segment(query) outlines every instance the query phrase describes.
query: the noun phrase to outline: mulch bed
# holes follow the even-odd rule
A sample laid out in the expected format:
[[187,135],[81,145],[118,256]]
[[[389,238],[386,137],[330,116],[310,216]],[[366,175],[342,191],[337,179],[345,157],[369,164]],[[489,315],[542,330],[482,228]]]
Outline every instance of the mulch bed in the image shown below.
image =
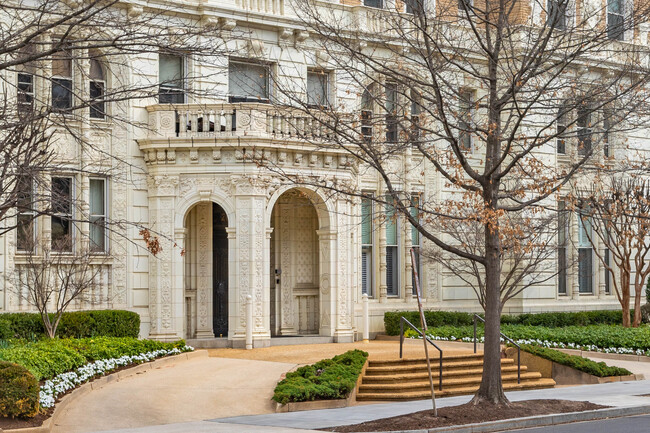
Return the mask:
[[515,418],[561,413],[576,412],[599,409],[609,407],[586,402],[580,402],[564,400],[528,400],[530,401],[513,402],[508,406],[499,406],[488,404],[476,406],[470,402],[462,405],[442,408],[438,409],[438,418],[434,417],[433,410],[429,410],[352,425],[321,429],[325,431],[342,432],[367,432],[401,430],[412,430],[469,424]]

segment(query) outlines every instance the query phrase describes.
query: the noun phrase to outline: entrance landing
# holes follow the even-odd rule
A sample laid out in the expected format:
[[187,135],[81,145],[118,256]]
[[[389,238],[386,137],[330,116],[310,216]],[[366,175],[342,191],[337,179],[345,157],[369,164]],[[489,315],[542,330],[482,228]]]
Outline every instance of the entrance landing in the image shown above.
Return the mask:
[[[270,346],[306,345],[315,344],[322,344],[333,343],[333,338],[331,337],[312,335],[314,336],[296,336],[276,337],[270,339]],[[229,340],[226,338],[214,338],[210,339],[186,339],[187,344],[195,348],[206,349],[210,349],[233,348],[233,340]],[[234,341],[236,347],[240,347],[245,343],[242,339]],[[268,345],[269,340],[265,340],[264,343]]]

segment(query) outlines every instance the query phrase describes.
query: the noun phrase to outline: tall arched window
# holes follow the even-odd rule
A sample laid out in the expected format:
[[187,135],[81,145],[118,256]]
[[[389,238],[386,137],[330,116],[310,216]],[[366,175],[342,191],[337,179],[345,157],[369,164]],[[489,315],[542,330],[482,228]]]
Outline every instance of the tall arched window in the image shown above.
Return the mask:
[[105,95],[106,83],[105,72],[103,66],[99,60],[93,58],[90,61],[90,67],[89,76],[90,80],[89,85],[90,107],[90,117],[96,119],[104,119],[106,115],[105,104]]

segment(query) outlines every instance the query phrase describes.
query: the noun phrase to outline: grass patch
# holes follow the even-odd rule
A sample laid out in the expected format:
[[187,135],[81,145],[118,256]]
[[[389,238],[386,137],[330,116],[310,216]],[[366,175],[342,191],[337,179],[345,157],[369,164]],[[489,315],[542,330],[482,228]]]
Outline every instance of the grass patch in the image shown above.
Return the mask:
[[537,346],[523,344],[520,349],[536,356],[552,361],[598,377],[623,376],[632,374],[628,369],[613,366],[609,366],[604,362],[597,362],[580,356],[567,354],[553,349]]
[[275,389],[273,398],[277,403],[285,404],[292,402],[297,402],[317,400],[338,399],[346,398],[355,387],[359,375],[368,356],[367,352],[355,349],[329,359],[322,360],[314,364],[298,368],[295,372],[287,373],[286,378],[279,382]]

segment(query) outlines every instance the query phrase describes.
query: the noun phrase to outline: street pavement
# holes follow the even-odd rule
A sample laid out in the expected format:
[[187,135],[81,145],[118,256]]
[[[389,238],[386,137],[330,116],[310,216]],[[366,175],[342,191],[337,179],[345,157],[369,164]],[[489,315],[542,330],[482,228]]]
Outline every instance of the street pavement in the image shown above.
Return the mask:
[[519,430],[508,430],[508,433],[645,433],[650,432],[650,415],[635,416],[585,422],[578,422],[569,424],[557,425]]

